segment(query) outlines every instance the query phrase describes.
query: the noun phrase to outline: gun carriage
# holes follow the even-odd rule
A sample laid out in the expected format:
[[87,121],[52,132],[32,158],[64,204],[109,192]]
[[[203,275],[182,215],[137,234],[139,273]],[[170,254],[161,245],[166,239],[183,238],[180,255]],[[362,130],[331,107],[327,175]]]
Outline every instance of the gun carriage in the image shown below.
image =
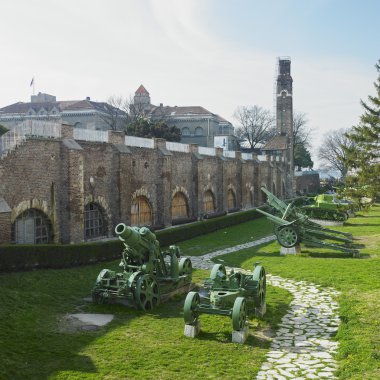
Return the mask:
[[92,291],[92,297],[94,301],[100,303],[121,300],[128,305],[144,310],[149,310],[176,293],[188,291],[191,284],[192,274],[192,264],[190,258],[181,258],[178,246],[170,246],[168,251],[162,252],[155,234],[145,227],[130,227],[120,222],[115,228],[115,233],[123,243],[124,247],[120,264],[124,271],[120,273],[104,268],[99,274]]
[[334,195],[324,194],[320,194],[313,198],[311,198],[313,202],[309,205],[302,206],[302,210],[308,217],[313,218],[324,220],[341,221],[341,222],[347,220],[350,216],[354,215],[355,208],[354,204],[347,201],[342,200],[338,200]]
[[253,272],[248,274],[238,271],[231,270],[228,274],[223,264],[215,264],[212,270],[209,278],[204,281],[203,287],[202,291],[198,292],[193,291],[188,293],[184,305],[184,320],[186,325],[194,326],[197,325],[200,314],[226,315],[232,319],[232,326],[234,331],[243,331],[247,325],[247,315],[252,312],[260,316],[264,314],[266,309],[265,299],[266,293],[266,276],[264,267],[256,263]]
[[271,213],[258,209],[256,210],[261,213],[274,223],[274,232],[280,245],[286,248],[291,248],[302,242],[306,245],[311,246],[325,248],[330,248],[347,253],[351,253],[355,257],[359,255],[359,250],[352,248],[352,234],[325,228],[309,219],[300,208],[296,207],[291,203],[287,204],[279,199],[266,189],[260,188],[267,196],[267,202],[270,207]]

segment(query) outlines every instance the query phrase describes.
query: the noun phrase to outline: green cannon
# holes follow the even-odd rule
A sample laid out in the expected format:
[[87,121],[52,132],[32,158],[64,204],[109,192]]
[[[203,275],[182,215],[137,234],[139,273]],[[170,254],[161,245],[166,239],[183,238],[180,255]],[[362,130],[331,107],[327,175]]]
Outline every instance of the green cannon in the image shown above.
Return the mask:
[[266,275],[264,267],[256,263],[252,273],[246,274],[241,271],[236,271],[232,270],[227,274],[226,270],[223,264],[215,264],[211,271],[210,277],[205,280],[203,284],[203,288],[200,292],[190,291],[185,299],[184,308],[184,317],[185,325],[197,326],[199,317],[201,313],[217,315],[222,315],[230,317],[232,321],[232,327],[234,331],[241,331],[245,329],[247,325],[247,315],[251,313],[262,317],[266,310],[265,296],[266,298]]
[[257,211],[261,213],[274,223],[274,232],[280,245],[286,248],[291,248],[302,242],[306,245],[311,246],[325,248],[329,248],[347,253],[351,253],[355,257],[359,255],[359,250],[352,248],[352,234],[325,228],[309,219],[302,210],[302,208],[295,207],[292,203],[287,204],[279,199],[267,190],[265,187],[260,188],[267,196],[267,202],[270,207],[272,214],[257,208]]
[[188,291],[191,284],[192,274],[192,264],[190,258],[181,258],[178,246],[170,246],[168,251],[162,252],[155,234],[145,227],[130,227],[120,222],[115,228],[115,233],[123,243],[124,247],[120,264],[124,271],[120,273],[104,268],[99,274],[92,290],[92,297],[94,302],[102,303],[120,300],[130,306],[145,310],[150,310],[163,301],[175,294]]
[[313,204],[302,206],[302,211],[309,217],[323,220],[342,221],[347,220],[349,216],[354,215],[355,205],[346,201],[338,200],[335,195],[325,194],[321,194],[311,199]]

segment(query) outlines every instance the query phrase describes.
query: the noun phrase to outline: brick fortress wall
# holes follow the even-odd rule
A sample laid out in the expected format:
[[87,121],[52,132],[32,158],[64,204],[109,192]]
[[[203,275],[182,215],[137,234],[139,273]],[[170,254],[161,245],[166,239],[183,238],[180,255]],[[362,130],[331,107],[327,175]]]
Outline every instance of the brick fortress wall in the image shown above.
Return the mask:
[[235,158],[224,157],[222,149],[217,148],[214,156],[198,154],[198,145],[190,144],[188,153],[167,150],[165,140],[155,139],[153,148],[142,148],[124,145],[124,135],[119,132],[109,132],[107,143],[74,140],[72,130],[66,126],[62,130],[62,139],[33,138],[28,140],[0,160],[0,196],[5,200],[11,211],[0,216],[1,229],[5,232],[0,235],[0,243],[10,242],[10,226],[21,213],[30,208],[38,209],[44,213],[51,222],[55,242],[69,243],[84,241],[84,208],[90,201],[100,205],[104,211],[107,222],[107,235],[112,236],[114,226],[121,221],[130,225],[132,200],[142,194],[149,200],[153,211],[153,226],[163,227],[172,225],[171,207],[172,199],[178,190],[187,197],[190,218],[199,218],[203,213],[203,198],[205,191],[210,190],[214,193],[216,212],[227,211],[227,194],[229,190],[234,191],[237,209],[247,209],[261,204],[264,199],[259,188],[263,185],[280,197],[284,197],[285,168],[282,159],[273,157],[244,159],[238,151]]

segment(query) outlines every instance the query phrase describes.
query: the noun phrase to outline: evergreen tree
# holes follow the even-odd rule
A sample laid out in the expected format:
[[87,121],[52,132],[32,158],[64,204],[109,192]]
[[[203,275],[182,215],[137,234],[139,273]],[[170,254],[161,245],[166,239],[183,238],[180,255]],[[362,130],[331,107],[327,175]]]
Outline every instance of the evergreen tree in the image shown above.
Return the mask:
[[180,129],[175,126],[169,126],[164,122],[153,123],[149,119],[141,118],[129,124],[126,129],[126,134],[128,135],[147,138],[162,138],[169,141],[179,142],[181,138],[181,134]]
[[380,59],[375,66],[379,74],[378,78],[374,84],[376,91],[376,96],[368,96],[368,102],[361,100],[361,104],[364,108],[364,112],[361,117],[358,125],[353,127],[353,131],[347,135],[350,139],[356,143],[356,147],[347,149],[347,162],[350,167],[356,169],[357,179],[358,185],[367,185],[373,188],[373,196],[380,191]]
[[0,136],[6,133],[7,131],[8,133],[8,129],[2,125],[0,123]]
[[305,145],[304,143],[299,143],[294,146],[294,166],[298,167],[298,170],[301,170],[301,168],[312,168],[314,163],[313,162],[309,151]]

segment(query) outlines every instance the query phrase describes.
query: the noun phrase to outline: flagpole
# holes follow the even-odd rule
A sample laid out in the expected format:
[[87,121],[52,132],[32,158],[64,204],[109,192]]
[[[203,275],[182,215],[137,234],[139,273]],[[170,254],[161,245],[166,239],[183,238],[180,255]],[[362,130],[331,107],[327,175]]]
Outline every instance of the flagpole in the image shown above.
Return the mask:
[[33,97],[35,94],[35,78],[33,77],[31,81],[30,86],[32,86],[33,92]]

